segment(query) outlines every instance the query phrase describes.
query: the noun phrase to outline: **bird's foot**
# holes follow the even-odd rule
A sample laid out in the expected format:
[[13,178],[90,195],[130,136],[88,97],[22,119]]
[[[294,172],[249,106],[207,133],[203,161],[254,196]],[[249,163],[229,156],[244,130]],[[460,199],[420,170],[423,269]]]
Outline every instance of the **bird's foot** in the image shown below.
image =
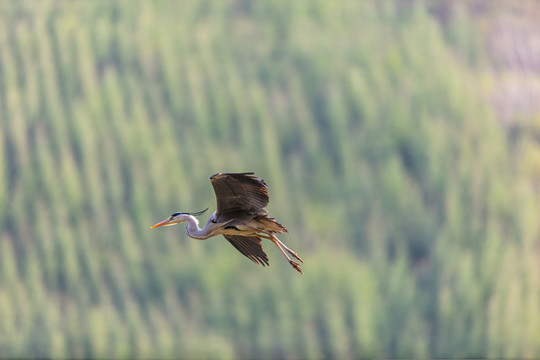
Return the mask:
[[300,266],[299,265],[299,264],[292,260],[289,260],[289,262],[294,269],[295,269],[302,274],[303,274],[303,272]]
[[303,263],[303,260],[293,251],[289,249],[286,250],[292,255],[292,256],[298,260]]

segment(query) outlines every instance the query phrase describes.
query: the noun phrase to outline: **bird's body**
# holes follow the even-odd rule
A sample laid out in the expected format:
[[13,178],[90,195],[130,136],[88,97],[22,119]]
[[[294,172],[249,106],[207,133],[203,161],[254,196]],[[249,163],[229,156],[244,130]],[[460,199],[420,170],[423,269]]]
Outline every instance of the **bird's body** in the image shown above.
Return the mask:
[[187,235],[195,239],[202,240],[218,235],[223,235],[236,249],[256,263],[264,266],[269,264],[267,255],[262,248],[262,237],[271,240],[280,250],[296,270],[302,273],[300,266],[288,256],[285,250],[295,258],[302,262],[299,256],[280,241],[274,234],[287,232],[286,228],[268,215],[266,208],[269,200],[268,188],[262,179],[256,177],[251,173],[218,173],[209,178],[216,194],[217,210],[210,216],[202,230],[196,217],[207,210],[196,213],[174,213],[167,219],[151,227],[174,225],[181,222],[187,222],[186,231]]

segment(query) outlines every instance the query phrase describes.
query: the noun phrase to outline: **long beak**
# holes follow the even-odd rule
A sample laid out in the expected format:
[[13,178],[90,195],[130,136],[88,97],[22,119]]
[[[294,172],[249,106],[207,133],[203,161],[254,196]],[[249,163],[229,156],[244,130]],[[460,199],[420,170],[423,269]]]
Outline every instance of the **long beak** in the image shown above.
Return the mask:
[[167,225],[171,222],[169,221],[171,220],[168,219],[164,220],[150,227],[153,228],[154,228]]

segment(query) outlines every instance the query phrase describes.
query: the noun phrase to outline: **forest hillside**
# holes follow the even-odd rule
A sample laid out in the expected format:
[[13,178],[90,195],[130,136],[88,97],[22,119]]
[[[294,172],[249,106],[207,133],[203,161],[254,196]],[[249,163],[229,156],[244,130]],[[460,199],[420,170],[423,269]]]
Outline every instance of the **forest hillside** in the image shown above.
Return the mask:
[[[540,357],[540,308],[539,227],[540,123],[536,83],[539,73],[533,32],[516,19],[538,13],[531,3],[466,2],[350,1],[183,1],[53,1],[1,3],[0,8],[0,358],[253,358],[298,359]],[[216,205],[209,178],[213,173],[253,171],[270,186],[270,213],[290,231],[281,238],[304,259],[304,276],[292,269],[275,246],[265,241],[271,267],[256,266],[220,236],[203,242],[188,238],[182,227],[148,228],[176,211],[196,211]],[[510,28],[531,36],[520,42]]]

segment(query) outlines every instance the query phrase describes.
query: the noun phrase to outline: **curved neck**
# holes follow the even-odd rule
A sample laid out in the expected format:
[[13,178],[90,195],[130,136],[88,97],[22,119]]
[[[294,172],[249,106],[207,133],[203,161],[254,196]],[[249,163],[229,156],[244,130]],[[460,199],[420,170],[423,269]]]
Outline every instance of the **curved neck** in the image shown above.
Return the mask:
[[203,240],[208,238],[207,234],[206,233],[205,228],[201,229],[199,227],[199,221],[194,216],[190,215],[186,215],[185,218],[187,222],[186,231],[187,235],[195,239]]

